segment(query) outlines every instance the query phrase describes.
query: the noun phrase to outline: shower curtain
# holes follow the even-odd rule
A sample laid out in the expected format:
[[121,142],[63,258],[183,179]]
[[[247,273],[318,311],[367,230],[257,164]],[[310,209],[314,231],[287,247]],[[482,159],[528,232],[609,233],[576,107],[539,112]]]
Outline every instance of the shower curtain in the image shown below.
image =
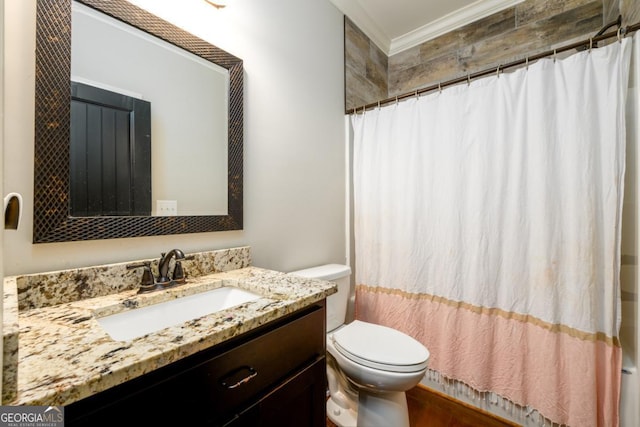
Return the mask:
[[445,378],[458,381],[480,392],[492,393],[522,407],[540,412],[547,421],[579,427],[617,425],[621,359],[618,337],[620,318],[619,275],[621,218],[625,153],[625,96],[628,80],[631,39],[625,39],[607,46],[577,53],[565,59],[549,58],[510,73],[496,75],[352,116],[353,144],[356,315],[358,319],[397,328],[422,342],[430,351],[429,368]]

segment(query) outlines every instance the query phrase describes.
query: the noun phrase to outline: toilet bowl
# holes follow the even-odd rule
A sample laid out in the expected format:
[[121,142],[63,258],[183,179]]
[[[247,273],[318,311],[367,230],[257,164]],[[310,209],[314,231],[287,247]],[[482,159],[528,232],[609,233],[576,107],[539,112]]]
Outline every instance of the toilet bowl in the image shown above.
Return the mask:
[[289,273],[299,276],[334,281],[338,287],[338,292],[327,298],[327,375],[329,390],[329,398],[327,402],[327,415],[332,422],[340,427],[409,427],[409,422],[405,391],[417,385],[426,373],[429,356],[427,348],[411,337],[395,329],[358,320],[345,325],[346,311],[349,295],[349,277],[351,272],[348,266],[330,264]]

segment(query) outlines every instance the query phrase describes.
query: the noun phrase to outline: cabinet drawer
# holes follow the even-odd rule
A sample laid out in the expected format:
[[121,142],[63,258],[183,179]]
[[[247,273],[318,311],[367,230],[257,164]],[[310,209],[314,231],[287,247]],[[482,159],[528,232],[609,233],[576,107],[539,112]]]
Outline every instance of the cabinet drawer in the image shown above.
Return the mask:
[[263,397],[255,404],[239,414],[223,427],[326,427],[326,362],[324,357],[320,357],[315,362],[300,371]]
[[200,389],[203,400],[207,402],[208,409],[218,414],[232,413],[248,402],[256,399],[264,392],[304,365],[325,353],[325,325],[324,310],[320,309],[307,314],[283,326],[270,331],[232,349],[195,367],[181,375],[180,382],[188,386]]

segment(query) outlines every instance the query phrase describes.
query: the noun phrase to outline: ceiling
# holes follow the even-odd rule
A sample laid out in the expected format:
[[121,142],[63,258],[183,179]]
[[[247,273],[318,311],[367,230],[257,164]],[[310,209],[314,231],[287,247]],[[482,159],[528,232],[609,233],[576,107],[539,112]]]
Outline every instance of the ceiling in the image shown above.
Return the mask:
[[361,29],[388,57],[438,36],[519,3],[525,0],[367,0],[329,0]]

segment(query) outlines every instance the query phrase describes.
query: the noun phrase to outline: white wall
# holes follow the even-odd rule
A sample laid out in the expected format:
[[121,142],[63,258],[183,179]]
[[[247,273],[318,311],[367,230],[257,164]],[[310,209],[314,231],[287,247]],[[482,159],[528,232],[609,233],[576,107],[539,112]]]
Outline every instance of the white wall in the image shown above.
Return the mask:
[[170,14],[172,22],[244,60],[245,74],[244,231],[239,231],[51,244],[32,244],[33,184],[35,0],[7,0],[5,10],[6,19],[5,52],[5,111],[6,115],[4,173],[4,187],[22,193],[26,202],[20,231],[5,234],[4,263],[6,275],[53,270],[159,256],[159,252],[177,247],[189,252],[245,245],[251,245],[254,265],[283,271],[287,271],[327,262],[345,263],[345,182],[343,50],[343,16],[330,2],[323,0],[235,0],[225,9],[218,10],[199,0],[180,0],[180,8]]

